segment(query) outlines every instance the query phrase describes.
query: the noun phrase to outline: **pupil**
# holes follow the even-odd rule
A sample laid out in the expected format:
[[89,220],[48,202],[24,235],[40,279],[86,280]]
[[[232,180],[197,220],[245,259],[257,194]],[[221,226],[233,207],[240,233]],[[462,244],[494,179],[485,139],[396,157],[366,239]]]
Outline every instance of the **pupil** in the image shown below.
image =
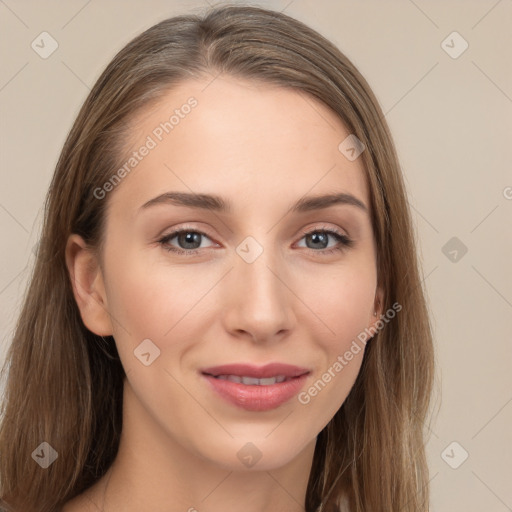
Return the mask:
[[[184,246],[185,244],[186,248],[192,249],[197,248],[200,246],[200,241],[199,239],[201,235],[198,233],[187,232],[181,234],[181,238],[180,242],[184,241]],[[198,246],[196,247],[188,247],[187,244],[198,244]]]

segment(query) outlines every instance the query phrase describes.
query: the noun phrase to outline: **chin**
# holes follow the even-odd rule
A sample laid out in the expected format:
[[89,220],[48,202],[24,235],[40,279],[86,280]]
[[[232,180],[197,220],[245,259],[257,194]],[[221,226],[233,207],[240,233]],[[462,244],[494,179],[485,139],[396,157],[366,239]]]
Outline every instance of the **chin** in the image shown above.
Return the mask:
[[286,432],[286,436],[276,434],[273,440],[266,431],[263,435],[251,438],[247,435],[240,439],[234,439],[230,438],[220,452],[203,454],[207,458],[216,465],[227,471],[267,471],[276,470],[287,465],[303,454],[304,450],[309,447],[313,450],[316,443],[316,436],[309,445],[304,446],[296,436]]

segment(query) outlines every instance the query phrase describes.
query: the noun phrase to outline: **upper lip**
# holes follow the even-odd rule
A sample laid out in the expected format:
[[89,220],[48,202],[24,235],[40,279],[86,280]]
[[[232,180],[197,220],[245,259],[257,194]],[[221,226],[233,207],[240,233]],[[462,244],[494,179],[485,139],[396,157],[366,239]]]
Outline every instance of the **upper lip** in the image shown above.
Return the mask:
[[242,377],[244,376],[256,378],[266,378],[278,376],[284,376],[289,378],[303,375],[310,372],[309,369],[282,363],[272,363],[262,366],[256,366],[244,363],[238,363],[236,364],[229,364],[206,368],[202,369],[201,372],[215,377],[221,375],[234,375]]

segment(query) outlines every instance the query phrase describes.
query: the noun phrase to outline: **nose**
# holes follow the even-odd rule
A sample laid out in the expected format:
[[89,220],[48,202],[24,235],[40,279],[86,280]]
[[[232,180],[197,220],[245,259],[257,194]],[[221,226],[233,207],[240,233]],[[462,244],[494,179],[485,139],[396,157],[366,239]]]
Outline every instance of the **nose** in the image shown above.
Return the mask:
[[234,267],[228,275],[222,304],[224,326],[227,331],[236,337],[249,339],[255,342],[263,342],[270,343],[281,339],[292,330],[295,320],[293,308],[293,300],[294,296],[289,283],[290,279],[283,265],[272,256],[270,250],[264,250],[260,256],[253,262],[249,263],[235,253],[234,258]]

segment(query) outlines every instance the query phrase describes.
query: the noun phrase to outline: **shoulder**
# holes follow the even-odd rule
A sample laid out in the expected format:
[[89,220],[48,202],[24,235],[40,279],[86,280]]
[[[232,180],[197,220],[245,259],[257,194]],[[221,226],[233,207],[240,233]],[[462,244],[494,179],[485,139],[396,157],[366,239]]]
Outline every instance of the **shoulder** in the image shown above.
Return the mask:
[[102,478],[87,489],[64,504],[62,508],[57,512],[97,512],[101,510],[100,504],[102,503],[103,495],[103,486]]

